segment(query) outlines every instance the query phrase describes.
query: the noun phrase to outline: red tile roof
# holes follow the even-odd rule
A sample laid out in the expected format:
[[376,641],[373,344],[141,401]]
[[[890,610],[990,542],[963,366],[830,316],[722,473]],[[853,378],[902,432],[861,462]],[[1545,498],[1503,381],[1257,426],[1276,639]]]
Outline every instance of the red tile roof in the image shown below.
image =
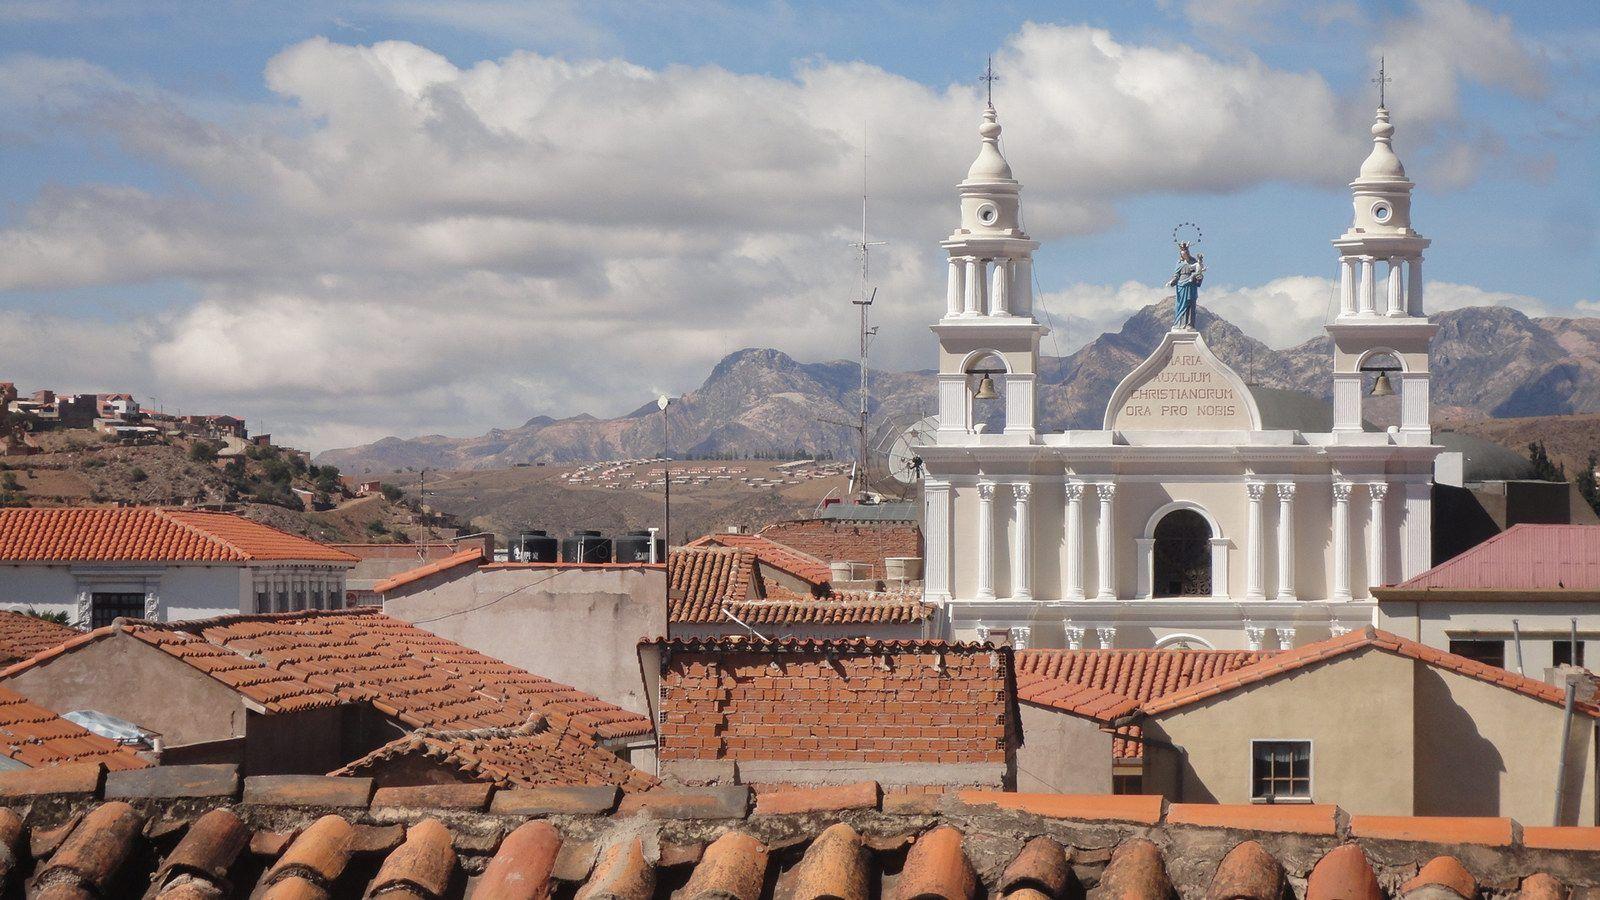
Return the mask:
[[196,636],[133,620],[125,620],[75,637],[0,671],[0,678],[9,678],[96,642],[121,635],[138,640],[173,657],[234,690],[259,705],[267,713],[290,712],[337,705],[341,701],[331,693],[314,688],[292,675],[277,671],[255,660],[210,643]]
[[79,630],[24,613],[0,610],[0,666],[4,666],[29,657],[79,635]]
[[661,649],[659,757],[663,762],[687,760],[846,761],[889,764],[907,762],[1004,764],[1016,730],[1010,648],[931,641],[885,641],[865,639],[756,641],[733,636],[708,639],[660,639],[640,644]]
[[873,625],[910,624],[927,621],[937,610],[910,593],[863,591],[835,591],[821,597],[793,592],[776,585],[767,586],[760,577],[754,550],[707,545],[674,550],[669,557],[668,621],[672,624],[730,624],[725,609],[749,625]]
[[[1018,700],[1108,722],[1133,713],[1140,704],[1271,657],[1275,651],[1117,649],[1071,650],[1016,650]],[[1120,759],[1136,759],[1142,755],[1141,728],[1134,724],[1116,730],[1112,755]]]
[[356,558],[342,551],[227,513],[145,507],[114,508],[0,508],[0,562],[131,561],[237,562],[289,560],[355,564]]
[[423,729],[398,739],[331,774],[375,777],[379,784],[389,784],[384,771],[390,764],[405,761],[422,761],[476,781],[488,781],[500,787],[604,786],[613,784],[626,792],[645,791],[659,786],[660,782],[653,776],[596,745],[591,738],[558,717],[542,718],[521,727],[460,730]]
[[146,767],[152,764],[109,738],[101,737],[31,701],[7,687],[0,686],[0,755],[30,768],[40,768],[76,763],[100,763],[112,770],[126,770]]
[[650,734],[649,719],[552,680],[528,672],[370,608],[238,616],[183,622],[164,627],[201,636],[211,643],[242,654],[348,701],[368,702],[408,726],[457,729],[520,726],[537,713],[569,716],[574,726],[602,740]]
[[824,561],[760,535],[733,533],[712,533],[690,542],[686,547],[693,548],[714,545],[746,550],[754,553],[761,563],[780,570],[818,587],[828,584],[832,578],[830,566]]
[[475,567],[484,561],[482,549],[474,547],[406,571],[376,583],[371,589],[375,594],[384,594],[435,575],[460,567],[471,566]]
[[[1563,705],[1565,698],[1564,689],[1496,667],[1436,649],[1369,626],[1340,636],[1279,652],[1268,658],[1142,704],[1143,711],[1150,715],[1173,710],[1290,672],[1369,648],[1402,656],[1504,688],[1555,705]],[[1600,706],[1580,702],[1576,708],[1591,716],[1600,717]]]
[[1600,592],[1600,526],[1518,524],[1453,558],[1392,587],[1376,589],[1380,599],[1423,599],[1431,592]]
[[883,560],[890,557],[922,557],[922,536],[918,525],[900,522],[854,523],[820,519],[807,519],[774,523],[761,529],[758,536],[767,538],[828,563],[839,561],[853,561],[870,565],[872,578],[885,578]]

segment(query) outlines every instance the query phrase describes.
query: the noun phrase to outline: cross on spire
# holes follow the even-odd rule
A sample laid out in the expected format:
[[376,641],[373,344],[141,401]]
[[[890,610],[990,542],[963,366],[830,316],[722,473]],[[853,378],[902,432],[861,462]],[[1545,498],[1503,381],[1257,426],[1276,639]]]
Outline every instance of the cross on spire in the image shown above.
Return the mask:
[[986,68],[984,74],[980,76],[979,80],[986,83],[987,106],[993,108],[992,95],[993,82],[1000,80],[1000,76],[994,74],[992,66],[992,56],[987,58]]
[[1377,76],[1370,80],[1379,86],[1380,98],[1380,107],[1386,108],[1386,85],[1393,82],[1393,78],[1386,75],[1385,64],[1385,58],[1380,55],[1380,64]]

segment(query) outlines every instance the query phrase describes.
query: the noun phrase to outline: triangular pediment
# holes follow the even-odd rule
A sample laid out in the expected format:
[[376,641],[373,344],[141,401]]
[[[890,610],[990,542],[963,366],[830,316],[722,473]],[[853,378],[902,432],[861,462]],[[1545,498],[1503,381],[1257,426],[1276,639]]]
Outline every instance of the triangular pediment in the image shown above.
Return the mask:
[[1111,396],[1104,419],[1106,430],[1134,431],[1225,430],[1261,430],[1260,413],[1245,382],[1214,354],[1197,331],[1169,331],[1152,354],[1123,379]]

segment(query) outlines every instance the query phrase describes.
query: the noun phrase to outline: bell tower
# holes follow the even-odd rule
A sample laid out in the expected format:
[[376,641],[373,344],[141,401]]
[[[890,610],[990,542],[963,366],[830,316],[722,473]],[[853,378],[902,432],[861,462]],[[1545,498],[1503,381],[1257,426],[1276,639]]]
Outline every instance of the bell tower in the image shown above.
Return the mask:
[[981,141],[978,155],[959,187],[960,224],[942,244],[949,256],[945,315],[933,329],[940,341],[939,410],[940,443],[960,443],[976,431],[973,401],[989,397],[996,382],[1004,384],[1005,434],[1013,442],[1030,443],[1036,433],[1035,381],[1038,369],[1039,339],[1048,330],[1034,319],[1032,297],[1032,252],[1039,246],[1021,229],[1019,200],[1020,186],[999,147],[1001,128],[992,102],[986,106],[979,129]]
[[[1339,253],[1339,312],[1333,323],[1325,326],[1334,343],[1334,433],[1362,432],[1363,374],[1379,372],[1376,392],[1398,391],[1400,398],[1399,443],[1426,444],[1431,442],[1429,344],[1438,327],[1429,321],[1423,306],[1422,251],[1431,243],[1411,226],[1411,197],[1413,186],[1391,144],[1395,129],[1382,98],[1371,131],[1374,145],[1351,186],[1354,210],[1352,226],[1332,243]],[[1385,80],[1380,67],[1380,89]]]

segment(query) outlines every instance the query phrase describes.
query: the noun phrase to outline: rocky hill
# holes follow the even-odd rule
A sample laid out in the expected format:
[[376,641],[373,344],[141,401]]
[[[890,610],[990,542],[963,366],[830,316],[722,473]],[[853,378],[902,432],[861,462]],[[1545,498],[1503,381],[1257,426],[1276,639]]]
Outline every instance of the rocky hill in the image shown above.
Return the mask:
[[[1434,401],[1438,417],[1448,421],[1600,412],[1600,318],[1531,318],[1509,307],[1481,307],[1449,311],[1433,317],[1441,329],[1434,342]],[[857,371],[851,362],[801,363],[774,349],[745,349],[723,358],[700,387],[684,396],[670,413],[673,454],[732,457],[792,452],[850,457],[854,438],[846,424],[852,417]],[[515,428],[497,429],[478,437],[387,438],[365,446],[326,451],[316,459],[352,473],[392,471],[405,468],[486,469],[537,461],[576,461],[651,456],[662,451],[661,423],[653,401],[617,419],[537,417]],[[1170,303],[1143,308],[1117,331],[1104,333],[1069,356],[1042,359],[1039,395],[1041,425],[1046,429],[1097,428],[1114,385],[1158,344],[1170,320]],[[1323,336],[1280,351],[1268,347],[1225,320],[1202,310],[1199,324],[1213,350],[1248,380],[1269,387],[1300,391],[1327,398],[1331,393],[1329,340]],[[874,372],[875,421],[908,422],[934,409],[934,379],[926,372]]]

